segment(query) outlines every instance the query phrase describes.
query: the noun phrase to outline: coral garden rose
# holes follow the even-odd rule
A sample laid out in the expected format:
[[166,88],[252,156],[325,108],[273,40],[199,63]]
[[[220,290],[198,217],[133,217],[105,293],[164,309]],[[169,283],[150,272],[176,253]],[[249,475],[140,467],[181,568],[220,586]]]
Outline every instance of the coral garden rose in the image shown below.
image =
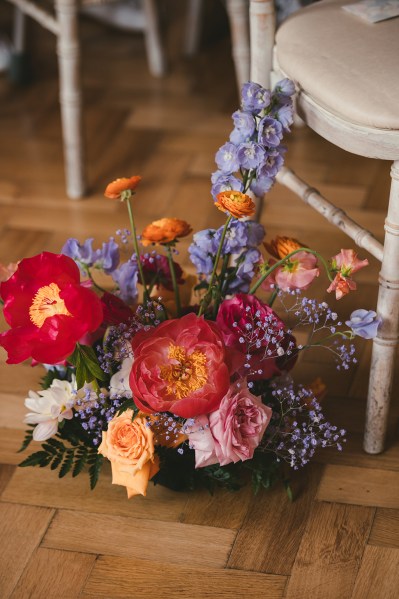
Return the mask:
[[240,351],[247,359],[249,366],[244,373],[249,380],[268,379],[292,368],[295,362],[295,340],[293,336],[287,333],[284,323],[272,309],[252,295],[241,293],[229,299],[222,302],[217,315],[216,322],[223,336],[224,341],[228,348]]
[[141,237],[141,241],[144,246],[147,246],[151,244],[167,244],[175,241],[179,238],[189,235],[192,231],[192,227],[185,221],[180,219],[167,217],[169,218],[164,218],[151,222],[143,231]]
[[232,190],[226,190],[228,191],[223,191],[217,194],[217,202],[215,202],[215,206],[220,210],[228,213],[234,217],[239,218],[255,215],[255,205],[251,197],[241,192]]
[[215,324],[190,313],[180,318],[169,320],[146,332],[140,332],[133,338],[132,345],[134,356],[134,361],[130,377],[130,384],[136,404],[142,411],[147,413],[168,411],[179,416],[187,418],[212,411],[218,407],[222,398],[227,393],[233,368],[220,332]]
[[67,358],[73,351],[78,341],[86,334],[95,331],[102,322],[103,312],[100,300],[93,291],[81,285],[79,269],[75,262],[67,256],[44,252],[31,258],[24,259],[20,262],[16,271],[6,282],[1,283],[0,295],[4,302],[4,317],[11,328],[0,335],[0,346],[4,347],[8,353],[7,363],[19,363],[30,357],[39,362],[50,364],[56,364]]
[[108,425],[108,430],[102,432],[102,442],[98,449],[99,453],[110,460],[112,471],[112,483],[127,487],[128,498],[138,494],[145,495],[149,481],[159,470],[158,460],[155,455],[153,433],[145,416],[139,415],[133,419],[133,411],[128,409],[119,416],[113,418]]
[[233,462],[244,461],[252,458],[255,450],[258,446],[270,421],[272,414],[271,408],[263,404],[260,398],[252,395],[246,384],[241,387],[233,384],[221,402],[219,408],[207,416],[203,415],[188,422],[185,431],[189,439],[190,446],[195,450],[196,467],[202,467],[218,463],[223,466]]
[[104,194],[106,198],[113,199],[121,199],[123,192],[130,192],[134,191],[142,179],[141,176],[133,176],[129,178],[119,178],[108,184],[105,190]]

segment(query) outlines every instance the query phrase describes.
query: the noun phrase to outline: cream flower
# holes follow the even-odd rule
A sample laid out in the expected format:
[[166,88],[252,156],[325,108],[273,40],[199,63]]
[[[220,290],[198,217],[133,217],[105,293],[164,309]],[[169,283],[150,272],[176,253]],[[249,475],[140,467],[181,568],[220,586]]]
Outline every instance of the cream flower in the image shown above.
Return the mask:
[[58,424],[65,419],[72,419],[73,415],[72,408],[74,404],[76,395],[76,382],[74,376],[71,382],[55,379],[48,389],[37,392],[29,391],[29,397],[25,399],[25,405],[31,412],[27,413],[24,419],[24,423],[37,425],[34,429],[32,438],[36,441],[44,441],[55,435],[58,429]]
[[129,378],[133,362],[133,356],[129,356],[123,360],[120,370],[111,377],[110,382],[110,394],[111,398],[116,397],[132,398],[132,392],[130,388],[129,382]]

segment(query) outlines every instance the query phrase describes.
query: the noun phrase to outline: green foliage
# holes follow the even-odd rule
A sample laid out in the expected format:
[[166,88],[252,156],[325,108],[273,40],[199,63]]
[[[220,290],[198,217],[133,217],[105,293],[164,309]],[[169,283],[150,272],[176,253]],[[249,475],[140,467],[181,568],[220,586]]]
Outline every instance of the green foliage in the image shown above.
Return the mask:
[[235,465],[222,467],[218,464],[202,468],[200,474],[203,483],[207,488],[211,494],[213,493],[215,486],[218,486],[226,488],[230,491],[238,491],[243,485],[243,484],[239,475],[239,468],[233,466]]
[[33,426],[25,432],[25,436],[21,446],[17,453],[21,453],[22,452],[29,446],[33,439],[33,435],[34,425],[30,425]]
[[96,486],[103,461],[103,456],[97,452],[95,447],[85,445],[74,436],[70,435],[70,446],[66,446],[63,441],[54,437],[43,443],[40,450],[32,454],[19,464],[20,467],[36,466],[43,467],[49,466],[53,470],[59,469],[58,476],[62,478],[72,471],[72,476],[75,477],[82,472],[85,465],[89,464],[89,469],[90,485],[92,490]]
[[139,411],[134,402],[133,399],[129,398],[122,403],[117,412],[118,417],[120,415],[127,410],[130,409],[133,411],[133,417],[132,419],[133,421],[139,412]]
[[99,364],[98,359],[94,350],[92,347],[79,344],[77,344],[73,353],[69,358],[69,360],[76,368],[76,381],[78,389],[84,386],[85,382],[88,383],[92,381],[103,381],[107,379],[107,376],[101,368]]
[[281,465],[275,461],[274,456],[260,452],[255,452],[253,459],[244,463],[245,468],[251,471],[252,483],[254,494],[257,494],[261,488],[268,489],[279,479],[281,478]]

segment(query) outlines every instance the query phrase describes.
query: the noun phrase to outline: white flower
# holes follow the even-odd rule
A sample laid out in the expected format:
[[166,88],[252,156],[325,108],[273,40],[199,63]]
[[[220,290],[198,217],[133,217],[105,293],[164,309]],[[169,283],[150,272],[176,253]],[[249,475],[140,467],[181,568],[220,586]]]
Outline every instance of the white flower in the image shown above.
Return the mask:
[[132,392],[129,385],[129,377],[133,362],[133,356],[124,359],[121,366],[120,370],[111,377],[110,382],[110,396],[113,397],[117,396],[127,398],[132,398]]
[[73,415],[72,408],[74,404],[76,395],[76,382],[74,376],[72,382],[56,379],[54,379],[51,385],[48,389],[39,392],[29,391],[29,397],[25,399],[25,406],[31,411],[24,417],[24,423],[37,425],[34,429],[32,438],[36,441],[44,441],[55,435],[58,429],[58,423],[65,419],[72,419]]

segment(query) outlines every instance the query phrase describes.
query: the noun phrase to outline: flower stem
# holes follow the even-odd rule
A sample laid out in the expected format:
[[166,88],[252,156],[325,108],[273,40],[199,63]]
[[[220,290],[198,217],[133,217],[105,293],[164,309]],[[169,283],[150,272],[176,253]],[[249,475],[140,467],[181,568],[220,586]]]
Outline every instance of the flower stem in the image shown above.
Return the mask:
[[229,255],[228,253],[224,255],[220,275],[219,286],[218,291],[218,295],[213,308],[213,317],[216,318],[216,317],[222,296],[222,291],[226,272],[230,257],[230,253]]
[[181,317],[181,305],[179,292],[174,265],[173,261],[172,250],[170,245],[166,245],[167,252],[167,256],[171,275],[175,298],[177,317]]
[[314,255],[320,260],[324,267],[328,278],[331,282],[333,279],[331,276],[327,262],[324,259],[317,251],[308,248],[302,247],[304,248],[299,248],[288,254],[283,258],[274,264],[268,269],[265,272],[252,287],[249,292],[250,294],[254,294],[259,287],[268,276],[277,268],[282,265],[290,258],[299,252],[306,252]]
[[226,221],[224,226],[219,244],[214,263],[213,269],[209,283],[207,291],[201,302],[200,308],[197,316],[201,316],[207,306],[204,305],[206,300],[208,300],[210,294],[212,289],[213,284],[216,274],[218,264],[221,254],[226,234],[230,223],[233,217],[229,215]]
[[132,211],[130,202],[130,198],[126,198],[125,201],[127,206],[130,224],[132,236],[133,243],[135,251],[137,258],[137,263],[140,276],[143,287],[143,293],[144,301],[146,304],[150,301],[142,267],[138,242],[137,237],[135,224]]

